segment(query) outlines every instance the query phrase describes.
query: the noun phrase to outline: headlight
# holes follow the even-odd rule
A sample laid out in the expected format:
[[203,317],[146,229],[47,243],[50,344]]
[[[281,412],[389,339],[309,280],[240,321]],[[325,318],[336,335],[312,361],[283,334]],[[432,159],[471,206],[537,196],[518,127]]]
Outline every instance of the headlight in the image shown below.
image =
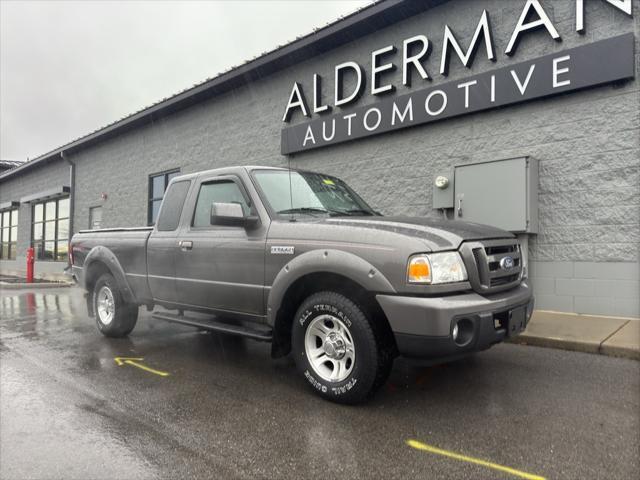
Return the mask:
[[409,283],[431,284],[438,284],[458,282],[467,280],[468,276],[463,262],[458,252],[442,252],[444,253],[425,254],[417,255],[410,258],[407,273],[407,278]]

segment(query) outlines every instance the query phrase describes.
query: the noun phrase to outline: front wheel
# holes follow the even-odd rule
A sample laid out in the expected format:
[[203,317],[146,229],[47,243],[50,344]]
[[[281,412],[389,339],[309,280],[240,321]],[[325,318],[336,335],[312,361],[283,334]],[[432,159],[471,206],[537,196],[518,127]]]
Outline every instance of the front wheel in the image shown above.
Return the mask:
[[369,399],[386,380],[392,364],[392,356],[386,340],[379,334],[375,321],[361,307],[345,296],[334,292],[319,292],[306,299],[297,311],[292,328],[292,348],[298,369],[317,393],[324,398],[340,403],[355,404]]
[[109,337],[123,337],[128,335],[134,328],[136,324],[138,315],[138,306],[125,301],[116,282],[114,277],[108,273],[104,273],[97,281],[94,287],[93,294],[93,304],[97,327],[102,334]]

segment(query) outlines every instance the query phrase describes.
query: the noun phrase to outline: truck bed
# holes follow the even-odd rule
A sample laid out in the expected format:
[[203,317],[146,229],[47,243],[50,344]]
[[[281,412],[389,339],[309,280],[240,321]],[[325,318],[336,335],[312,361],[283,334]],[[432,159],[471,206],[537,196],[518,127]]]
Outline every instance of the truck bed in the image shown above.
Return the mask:
[[75,267],[83,267],[87,256],[94,247],[103,247],[109,250],[115,256],[125,275],[126,279],[137,299],[148,299],[150,295],[147,279],[147,243],[153,229],[152,227],[137,227],[133,228],[110,228],[94,230],[84,230],[74,235],[71,245]]

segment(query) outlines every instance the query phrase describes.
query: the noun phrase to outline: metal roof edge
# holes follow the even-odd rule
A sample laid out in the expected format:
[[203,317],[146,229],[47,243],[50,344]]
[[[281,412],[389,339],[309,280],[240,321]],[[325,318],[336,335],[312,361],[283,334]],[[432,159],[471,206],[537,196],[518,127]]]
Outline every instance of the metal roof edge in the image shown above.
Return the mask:
[[42,155],[0,174],[0,182],[46,162],[62,158],[62,153],[70,153],[116,135],[125,130],[139,125],[155,115],[168,114],[191,105],[202,99],[227,91],[235,86],[247,84],[253,81],[252,75],[261,70],[261,77],[286,68],[340,46],[340,41],[347,43],[387,26],[450,0],[380,0],[311,32],[284,45],[267,52],[237,67],[233,67],[219,75],[151,105]]

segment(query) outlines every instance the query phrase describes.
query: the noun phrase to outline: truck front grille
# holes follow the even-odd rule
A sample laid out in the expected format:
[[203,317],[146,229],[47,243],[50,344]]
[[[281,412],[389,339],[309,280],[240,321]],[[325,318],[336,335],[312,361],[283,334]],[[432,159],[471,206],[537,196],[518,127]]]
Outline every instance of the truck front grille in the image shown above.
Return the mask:
[[467,242],[460,248],[469,276],[469,280],[474,290],[480,293],[492,293],[512,288],[519,284],[523,275],[522,254],[519,243],[514,239],[507,239],[503,240],[493,240],[477,242]]

